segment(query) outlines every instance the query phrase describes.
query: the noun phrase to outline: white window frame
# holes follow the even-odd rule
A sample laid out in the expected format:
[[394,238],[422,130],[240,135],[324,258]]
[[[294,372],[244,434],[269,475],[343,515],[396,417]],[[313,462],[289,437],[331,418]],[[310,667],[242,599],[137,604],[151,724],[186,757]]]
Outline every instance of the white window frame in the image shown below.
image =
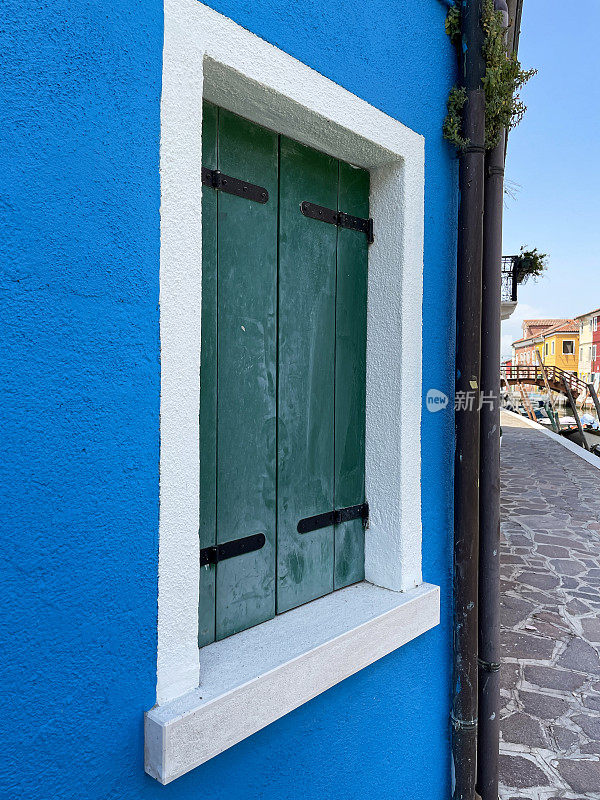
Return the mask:
[[596,332],[598,328],[598,316],[594,316],[593,321],[593,331]]
[[[424,195],[424,138],[197,0],[166,0],[162,87],[160,163],[161,181],[160,312],[161,358],[161,422],[158,611],[157,706],[146,714],[146,771],[165,784],[439,623],[439,588],[421,582],[421,394]],[[369,249],[367,336],[366,491],[372,513],[365,548],[365,582],[339,591],[220,642],[198,649],[199,545],[199,377],[201,306],[201,135],[203,98],[306,144],[371,171],[370,209],[375,222],[375,242]]]
[[593,345],[592,346],[592,361],[594,361],[595,362],[597,358],[597,345],[595,344]]
[[555,342],[553,339],[551,342],[551,355],[555,355]]
[[[562,341],[562,354],[565,355],[574,355],[575,353],[575,344],[574,340],[569,340],[565,339],[563,340]],[[573,347],[572,352],[569,353],[565,352],[565,344],[569,344]]]

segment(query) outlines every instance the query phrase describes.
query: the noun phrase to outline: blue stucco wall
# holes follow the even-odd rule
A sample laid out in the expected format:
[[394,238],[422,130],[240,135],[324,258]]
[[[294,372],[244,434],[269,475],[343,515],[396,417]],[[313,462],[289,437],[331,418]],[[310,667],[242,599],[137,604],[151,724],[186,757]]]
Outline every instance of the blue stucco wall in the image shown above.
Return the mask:
[[[158,517],[159,369],[158,292],[159,248],[159,113],[163,20],[158,0],[56,0],[52,3],[9,0],[2,13],[3,97],[8,113],[1,158],[2,258],[3,392],[2,542],[3,744],[0,797],[64,800],[239,799],[366,800],[396,797],[436,800],[449,796],[449,727],[452,421],[449,412],[423,415],[423,463],[424,579],[442,585],[443,624],[166,788],[144,775],[142,714],[155,700]],[[438,0],[344,0],[331,7],[315,0],[221,0],[212,6],[426,136],[426,186],[423,387],[451,392],[457,164],[439,134],[448,90],[454,79],[454,56],[443,31],[444,5]]]

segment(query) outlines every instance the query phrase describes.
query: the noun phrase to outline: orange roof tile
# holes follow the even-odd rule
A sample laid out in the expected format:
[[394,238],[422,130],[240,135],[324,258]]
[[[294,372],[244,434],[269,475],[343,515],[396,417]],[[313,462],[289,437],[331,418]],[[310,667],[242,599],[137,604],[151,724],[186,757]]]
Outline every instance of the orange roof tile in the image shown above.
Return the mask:
[[556,318],[552,319],[527,319],[523,320],[523,325],[528,326],[536,326],[534,327],[543,326],[552,326],[559,323],[567,321],[567,318],[563,318],[559,319]]
[[559,333],[579,333],[579,325],[573,320],[568,320],[560,324],[552,327],[541,334],[545,339],[548,336],[553,335]]

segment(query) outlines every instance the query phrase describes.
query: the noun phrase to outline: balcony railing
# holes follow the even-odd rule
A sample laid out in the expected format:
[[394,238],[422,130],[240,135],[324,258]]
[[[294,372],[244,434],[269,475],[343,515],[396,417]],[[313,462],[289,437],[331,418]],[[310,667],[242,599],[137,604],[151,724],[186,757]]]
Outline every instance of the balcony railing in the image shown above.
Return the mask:
[[501,269],[502,277],[502,302],[517,302],[517,290],[518,282],[515,267],[517,256],[503,256]]

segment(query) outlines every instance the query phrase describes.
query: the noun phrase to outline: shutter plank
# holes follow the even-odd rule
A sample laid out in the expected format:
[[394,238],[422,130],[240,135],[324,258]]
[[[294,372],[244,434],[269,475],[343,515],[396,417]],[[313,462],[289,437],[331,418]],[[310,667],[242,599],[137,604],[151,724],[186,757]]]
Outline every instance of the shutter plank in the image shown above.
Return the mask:
[[333,430],[334,388],[336,227],[301,215],[300,204],[304,200],[335,209],[337,205],[338,164],[337,160],[281,136],[280,168],[279,283],[278,468],[277,611],[282,612],[330,592],[333,588],[333,527],[304,534],[296,532],[299,519],[333,510],[334,494]]
[[217,541],[221,543],[259,533],[265,534],[266,542],[262,549],[220,562],[217,566],[216,613],[216,638],[220,639],[273,617],[275,613],[275,586],[276,376],[277,232],[278,135],[221,109],[219,113],[219,169],[225,174],[266,187],[270,200],[264,205],[244,198],[220,192],[218,211],[218,313],[217,336],[218,347],[217,478]]
[[[363,503],[365,499],[365,411],[366,389],[366,329],[368,245],[364,233],[341,228],[338,233],[337,258],[335,420],[335,507],[342,508]],[[335,525],[335,571],[334,588],[338,589],[364,579],[364,528],[362,520],[358,519]],[[369,195],[370,177],[368,172],[340,162],[339,210],[366,219],[369,215]]]
[[[216,430],[217,398],[216,329],[217,319],[216,296],[217,261],[217,192],[203,185],[202,192],[202,277],[200,407],[199,417],[200,459],[199,535],[201,549],[216,544]],[[200,568],[199,585],[199,647],[215,640],[215,579],[216,569],[214,565],[206,565]],[[202,122],[202,153],[203,165],[211,169],[217,169],[218,109],[214,106],[204,102]]]

